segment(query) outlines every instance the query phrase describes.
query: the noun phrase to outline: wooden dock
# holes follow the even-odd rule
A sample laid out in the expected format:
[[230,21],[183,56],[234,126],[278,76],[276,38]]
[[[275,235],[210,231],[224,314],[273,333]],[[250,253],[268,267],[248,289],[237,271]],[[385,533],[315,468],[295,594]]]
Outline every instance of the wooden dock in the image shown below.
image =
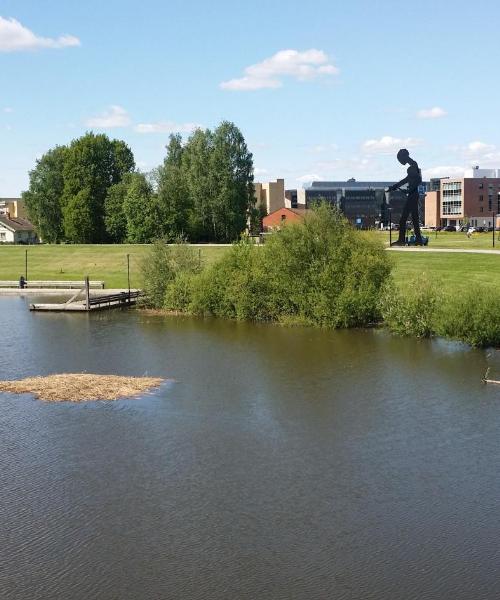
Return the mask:
[[[85,312],[115,308],[124,308],[134,306],[141,295],[141,290],[125,290],[115,293],[102,293],[99,295],[91,295],[88,278],[86,278],[84,287],[82,288],[67,301],[63,303],[50,303],[30,304],[30,311],[41,311],[64,312],[70,311]],[[84,293],[84,299],[78,298]]]

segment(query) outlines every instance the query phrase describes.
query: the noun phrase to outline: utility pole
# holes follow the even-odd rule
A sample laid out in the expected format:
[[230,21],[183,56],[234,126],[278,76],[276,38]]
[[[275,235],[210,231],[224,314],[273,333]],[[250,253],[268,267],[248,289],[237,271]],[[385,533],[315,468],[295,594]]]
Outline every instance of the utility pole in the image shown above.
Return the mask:
[[28,280],[28,249],[26,249],[25,252],[25,277],[26,283]]
[[129,303],[130,301],[130,259],[129,261],[130,256],[131,255],[127,254],[127,269],[128,287],[128,293]]

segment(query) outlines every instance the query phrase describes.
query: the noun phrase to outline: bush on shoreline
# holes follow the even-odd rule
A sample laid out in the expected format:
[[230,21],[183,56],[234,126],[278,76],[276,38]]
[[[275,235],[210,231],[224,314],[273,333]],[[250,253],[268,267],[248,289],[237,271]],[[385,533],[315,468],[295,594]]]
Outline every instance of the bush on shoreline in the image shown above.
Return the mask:
[[160,241],[154,244],[148,257],[144,262],[144,289],[151,307],[180,313],[245,320],[275,322],[337,328],[361,327],[380,323],[396,334],[420,338],[440,336],[465,342],[476,347],[500,346],[500,300],[491,289],[477,287],[459,295],[449,296],[431,281],[423,276],[401,288],[395,286],[390,275],[391,265],[388,255],[379,242],[352,228],[338,211],[323,204],[299,223],[288,224],[269,238],[264,246],[256,246],[244,238],[210,266],[203,268],[192,247],[180,240],[177,245],[170,246]]
[[474,347],[483,347],[500,346],[500,298],[491,290],[485,287],[472,289],[453,296],[442,293],[436,285],[422,277],[416,281],[413,286],[400,289],[386,288],[381,303],[381,311],[384,325],[394,334],[420,338],[436,336],[464,342]]
[[315,210],[300,223],[287,225],[270,237],[264,246],[258,247],[244,239],[233,247],[218,261],[209,267],[200,271],[182,263],[172,267],[172,249],[154,246],[145,271],[145,289],[153,306],[200,315],[207,315],[244,320],[299,322],[312,325],[332,327],[347,327],[364,326],[380,320],[380,295],[384,282],[390,274],[391,266],[382,244],[353,229],[340,212],[323,204]]
[[394,286],[386,286],[381,303],[381,312],[384,323],[390,331],[398,335],[424,338],[432,336],[435,332],[436,313],[440,298],[437,288],[428,280],[424,277],[419,277],[411,287],[407,286],[401,289]]

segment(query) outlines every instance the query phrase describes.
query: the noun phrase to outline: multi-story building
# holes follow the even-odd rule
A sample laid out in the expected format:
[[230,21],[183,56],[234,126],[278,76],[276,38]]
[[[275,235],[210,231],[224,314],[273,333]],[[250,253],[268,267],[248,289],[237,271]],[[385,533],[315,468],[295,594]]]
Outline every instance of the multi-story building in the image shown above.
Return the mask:
[[290,189],[285,191],[285,205],[287,208],[291,208],[293,209],[298,207],[298,194],[297,189]]
[[465,172],[463,177],[441,179],[439,190],[428,193],[426,199],[425,222],[426,226],[434,227],[439,225],[446,226],[459,226],[467,223],[476,227],[491,227],[496,217],[500,212],[500,169],[480,169],[476,167]]
[[24,201],[20,198],[0,198],[0,215],[7,215],[13,218],[27,219],[27,213],[25,207]]
[[254,183],[256,203],[256,207],[260,206],[264,208],[267,214],[269,214],[280,208],[285,207],[285,198],[284,179],[278,179],[274,182],[260,183],[258,182]]
[[357,181],[353,178],[346,181],[313,181],[310,186],[297,190],[297,207],[310,208],[315,202],[326,201],[342,210],[350,222],[361,228],[373,227],[380,223],[389,224],[389,219],[394,223],[398,223],[407,197],[404,191],[385,192],[395,181]]

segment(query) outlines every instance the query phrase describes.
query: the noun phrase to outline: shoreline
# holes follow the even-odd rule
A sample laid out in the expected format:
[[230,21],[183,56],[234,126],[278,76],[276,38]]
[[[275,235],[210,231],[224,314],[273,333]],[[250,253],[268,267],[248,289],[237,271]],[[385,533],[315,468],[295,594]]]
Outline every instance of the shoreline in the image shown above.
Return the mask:
[[[17,288],[0,288],[0,296],[8,296],[53,295],[63,296],[66,295],[72,296],[78,291],[74,288],[23,288],[25,289]],[[90,296],[102,296],[123,293],[128,293],[129,289],[119,288],[110,288],[106,289],[90,289]],[[131,288],[129,292],[140,291],[136,288]]]

